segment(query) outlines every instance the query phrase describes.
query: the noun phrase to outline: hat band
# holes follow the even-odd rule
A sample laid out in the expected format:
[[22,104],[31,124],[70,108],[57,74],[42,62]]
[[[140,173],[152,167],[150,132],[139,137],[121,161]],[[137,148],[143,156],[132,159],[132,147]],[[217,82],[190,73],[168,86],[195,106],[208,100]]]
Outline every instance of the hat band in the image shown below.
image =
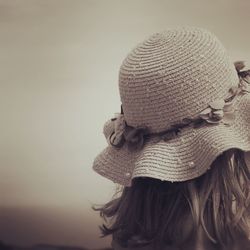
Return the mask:
[[183,118],[182,122],[172,125],[167,129],[163,131],[155,133],[150,133],[149,127],[145,126],[134,127],[127,125],[125,120],[122,105],[121,106],[121,111],[117,117],[110,119],[115,122],[114,129],[108,138],[108,140],[113,147],[121,148],[126,142],[128,146],[128,149],[132,151],[141,149],[143,146],[146,140],[152,137],[157,137],[161,140],[168,141],[176,137],[180,133],[183,128],[190,126],[194,128],[198,128],[207,124],[212,125],[220,124],[222,123],[227,126],[230,126],[235,117],[234,113],[233,104],[235,101],[237,96],[243,95],[250,92],[248,89],[249,82],[247,81],[247,77],[250,76],[250,70],[242,70],[245,66],[244,62],[240,61],[233,63],[239,76],[239,82],[238,86],[230,87],[228,96],[224,99],[218,99],[213,101],[208,104],[208,107],[203,110],[194,117],[196,118]]

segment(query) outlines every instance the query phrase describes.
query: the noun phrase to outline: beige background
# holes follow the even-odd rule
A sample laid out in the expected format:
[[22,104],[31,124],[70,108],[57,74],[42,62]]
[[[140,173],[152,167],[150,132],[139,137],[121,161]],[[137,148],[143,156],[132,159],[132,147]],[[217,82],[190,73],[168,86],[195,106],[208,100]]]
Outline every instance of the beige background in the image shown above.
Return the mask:
[[91,204],[106,202],[111,196],[115,187],[112,183],[92,171],[91,167],[93,159],[106,145],[102,130],[103,123],[121,109],[118,88],[118,71],[121,62],[132,47],[152,33],[177,25],[192,25],[207,28],[217,35],[228,50],[234,60],[244,59],[250,65],[250,0],[240,0],[159,1],[135,0],[126,1],[108,0],[103,1],[67,0],[0,0],[0,138],[0,239],[8,243],[27,245],[38,243],[50,243],[83,246],[94,248],[108,245],[110,239],[98,239],[98,224],[101,222],[97,214],[90,209]]

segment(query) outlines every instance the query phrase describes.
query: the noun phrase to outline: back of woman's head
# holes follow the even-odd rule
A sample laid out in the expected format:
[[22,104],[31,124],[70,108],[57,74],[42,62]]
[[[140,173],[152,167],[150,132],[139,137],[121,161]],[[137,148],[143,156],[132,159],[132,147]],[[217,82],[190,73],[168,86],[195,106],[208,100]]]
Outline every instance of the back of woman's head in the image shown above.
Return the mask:
[[182,182],[170,182],[146,177],[134,178],[131,187],[124,187],[119,189],[113,199],[102,207],[95,208],[105,220],[106,224],[102,225],[101,229],[104,236],[112,234],[115,240],[123,246],[135,246],[139,244],[151,244],[156,248],[165,245],[170,245],[177,246],[181,248],[186,244],[194,242],[198,234],[198,230],[202,229],[207,240],[209,242],[220,249],[227,249],[240,239],[248,239],[250,231],[249,219],[250,213],[250,170],[246,163],[244,156],[244,152],[235,148],[224,152],[213,163],[208,171],[200,177],[190,180]]

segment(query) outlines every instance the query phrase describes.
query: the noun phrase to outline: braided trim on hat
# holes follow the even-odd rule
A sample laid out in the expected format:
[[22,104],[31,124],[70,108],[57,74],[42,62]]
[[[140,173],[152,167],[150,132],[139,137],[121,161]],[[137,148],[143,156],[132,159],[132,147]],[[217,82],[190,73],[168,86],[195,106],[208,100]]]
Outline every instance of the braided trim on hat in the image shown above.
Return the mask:
[[149,139],[150,137],[155,136],[159,138],[159,142],[161,140],[168,141],[176,137],[181,131],[181,129],[190,126],[197,128],[209,124],[222,124],[229,126],[235,117],[234,113],[233,104],[236,100],[235,96],[243,95],[250,92],[248,89],[249,82],[247,81],[247,77],[250,77],[250,70],[242,70],[245,66],[244,61],[236,61],[234,65],[239,77],[239,82],[238,86],[232,87],[229,90],[229,95],[224,99],[217,99],[209,103],[207,108],[206,108],[196,115],[195,118],[186,118],[182,119],[182,122],[172,125],[167,129],[163,131],[156,133],[151,133],[147,126],[136,127],[128,126],[125,120],[123,110],[121,104],[121,112],[115,117],[110,120],[115,122],[114,129],[108,138],[110,145],[115,147],[120,148],[126,143],[128,144],[128,149],[132,151],[141,149],[143,147],[145,140]]

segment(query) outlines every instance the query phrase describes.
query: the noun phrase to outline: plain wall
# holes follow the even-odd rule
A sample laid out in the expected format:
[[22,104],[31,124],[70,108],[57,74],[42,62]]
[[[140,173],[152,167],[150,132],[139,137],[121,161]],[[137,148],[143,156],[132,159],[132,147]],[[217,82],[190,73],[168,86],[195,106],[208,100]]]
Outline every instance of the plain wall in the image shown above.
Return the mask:
[[115,185],[92,171],[92,163],[95,156],[107,145],[102,130],[104,122],[120,111],[120,99],[118,89],[118,70],[123,59],[136,44],[152,33],[177,25],[191,25],[206,28],[215,33],[225,46],[234,60],[245,60],[249,66],[250,60],[250,0],[194,0],[184,1],[128,0],[124,1],[112,0],[99,1],[72,0],[0,0],[0,239],[8,243],[26,245],[41,243],[47,243],[85,246],[91,248],[107,246],[111,238],[99,239],[98,225],[101,221],[97,213],[91,210],[92,203],[102,203],[111,199]]

